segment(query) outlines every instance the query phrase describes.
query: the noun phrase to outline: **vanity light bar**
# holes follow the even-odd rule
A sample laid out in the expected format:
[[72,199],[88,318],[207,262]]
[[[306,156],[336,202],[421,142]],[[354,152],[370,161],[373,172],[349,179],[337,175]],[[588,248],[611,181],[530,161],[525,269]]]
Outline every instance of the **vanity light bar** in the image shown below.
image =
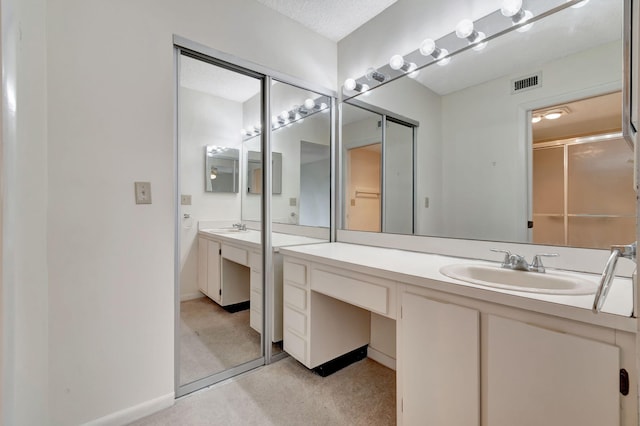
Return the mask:
[[478,51],[484,49],[489,41],[493,38],[511,31],[523,32],[529,30],[536,20],[569,7],[583,6],[590,0],[503,0],[501,8],[475,21],[464,19],[457,24],[454,31],[435,40],[430,38],[424,39],[419,48],[405,55],[395,55],[390,59],[389,63],[377,68],[370,67],[363,77],[356,78],[346,78],[343,87],[343,100],[356,96],[378,86],[389,82],[406,75],[415,78],[420,69],[434,63],[443,66],[448,64],[454,55],[466,50],[471,49]]
[[[315,99],[307,98],[302,105],[294,105],[290,110],[283,110],[280,114],[272,116],[271,125],[272,130],[291,125],[296,122],[300,122],[306,118],[316,113],[328,111],[328,104],[324,95]],[[262,133],[262,128],[261,124],[256,124],[255,126],[251,126],[241,129],[241,133],[244,142],[245,141],[259,135]]]

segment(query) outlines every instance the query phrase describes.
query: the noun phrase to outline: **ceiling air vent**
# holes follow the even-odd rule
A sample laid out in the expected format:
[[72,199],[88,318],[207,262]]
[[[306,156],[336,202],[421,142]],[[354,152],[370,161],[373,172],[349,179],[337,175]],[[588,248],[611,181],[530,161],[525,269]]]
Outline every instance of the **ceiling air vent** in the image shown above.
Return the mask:
[[511,94],[517,93],[535,88],[541,86],[542,80],[542,73],[538,71],[538,73],[528,76],[512,80],[511,83]]

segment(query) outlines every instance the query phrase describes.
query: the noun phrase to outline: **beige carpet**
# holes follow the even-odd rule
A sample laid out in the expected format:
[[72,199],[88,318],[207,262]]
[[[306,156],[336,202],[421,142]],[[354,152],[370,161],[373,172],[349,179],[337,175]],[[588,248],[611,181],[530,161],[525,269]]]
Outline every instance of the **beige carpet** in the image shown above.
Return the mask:
[[139,426],[182,425],[382,425],[394,425],[396,417],[395,390],[395,372],[369,359],[362,360],[324,378],[308,370],[292,358],[287,358],[178,400],[174,406],[134,423]]
[[262,352],[260,346],[260,334],[251,328],[249,324],[249,309],[233,313],[229,313],[207,297],[181,302],[180,349],[180,384],[186,384],[260,357]]

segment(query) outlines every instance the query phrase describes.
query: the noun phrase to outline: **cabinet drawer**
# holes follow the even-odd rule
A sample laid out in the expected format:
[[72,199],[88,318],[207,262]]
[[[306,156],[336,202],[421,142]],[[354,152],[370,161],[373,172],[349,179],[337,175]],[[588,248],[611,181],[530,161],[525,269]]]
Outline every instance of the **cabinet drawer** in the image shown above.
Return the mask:
[[297,360],[306,365],[306,351],[307,343],[305,339],[301,338],[285,329],[284,334],[283,344],[284,346],[284,350]]
[[248,254],[247,250],[242,249],[224,244],[222,246],[222,257],[234,262],[244,265],[248,265]]
[[307,291],[303,289],[293,286],[285,284],[284,289],[283,299],[285,304],[303,311],[306,311],[307,307]]
[[255,291],[261,293],[262,291],[262,274],[251,269],[250,282],[250,286],[252,291]]
[[251,328],[252,328],[258,332],[262,332],[262,316],[261,312],[255,311],[252,306],[250,313],[250,324]]
[[262,312],[262,294],[259,293],[252,290],[250,293],[250,306],[251,310],[255,310],[259,312]]
[[312,280],[311,289],[354,305],[359,306],[371,311],[394,317],[393,313],[390,309],[390,287],[365,280],[367,278],[353,278],[318,269],[311,270]]
[[284,264],[284,271],[283,275],[284,279],[302,285],[307,285],[307,277],[306,275],[307,269],[306,265],[285,261]]
[[307,336],[306,329],[307,331],[307,319],[306,315],[292,309],[285,306],[283,314],[285,327],[290,331],[294,332],[299,335],[305,337]]
[[249,265],[253,272],[253,270],[254,270],[258,272],[262,271],[262,258],[261,253],[251,252],[249,255]]

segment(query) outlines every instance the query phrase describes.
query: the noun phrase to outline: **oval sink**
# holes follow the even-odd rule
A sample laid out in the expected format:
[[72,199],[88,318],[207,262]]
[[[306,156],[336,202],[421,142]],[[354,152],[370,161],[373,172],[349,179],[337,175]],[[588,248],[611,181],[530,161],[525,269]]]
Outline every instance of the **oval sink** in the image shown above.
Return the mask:
[[543,273],[520,271],[491,266],[467,264],[452,264],[440,268],[440,272],[448,277],[475,284],[508,290],[548,294],[576,295],[595,294],[597,287],[597,283],[574,275],[552,271]]

